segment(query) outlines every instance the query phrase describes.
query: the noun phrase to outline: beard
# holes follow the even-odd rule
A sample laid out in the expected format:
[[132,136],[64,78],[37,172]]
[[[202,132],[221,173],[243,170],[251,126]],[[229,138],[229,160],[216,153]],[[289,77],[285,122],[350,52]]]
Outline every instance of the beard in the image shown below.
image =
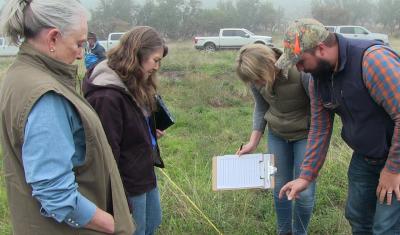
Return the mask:
[[330,78],[332,75],[334,71],[334,69],[332,65],[327,61],[323,59],[318,59],[317,66],[315,69],[312,69],[304,70],[304,72],[309,73],[314,77],[312,78],[319,79]]

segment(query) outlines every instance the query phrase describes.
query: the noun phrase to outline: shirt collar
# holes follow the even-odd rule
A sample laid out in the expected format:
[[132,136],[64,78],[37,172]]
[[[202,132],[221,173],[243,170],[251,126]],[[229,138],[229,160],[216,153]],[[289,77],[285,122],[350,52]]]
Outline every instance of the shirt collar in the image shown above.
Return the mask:
[[58,78],[65,81],[65,82],[70,83],[74,82],[77,75],[78,67],[77,65],[73,65],[64,63],[48,56],[44,54],[36,49],[30,44],[24,41],[20,47],[19,54],[18,52],[17,58],[18,58],[42,70],[50,72]]

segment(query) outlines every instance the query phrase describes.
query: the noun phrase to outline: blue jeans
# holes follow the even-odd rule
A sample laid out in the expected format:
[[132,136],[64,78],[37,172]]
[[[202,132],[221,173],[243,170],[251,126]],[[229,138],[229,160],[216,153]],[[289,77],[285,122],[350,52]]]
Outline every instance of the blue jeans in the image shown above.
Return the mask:
[[304,158],[307,141],[307,139],[304,139],[296,141],[288,141],[269,132],[268,135],[268,148],[270,153],[274,154],[275,158],[275,164],[277,168],[277,172],[275,175],[274,200],[277,217],[278,234],[283,234],[291,232],[294,234],[307,234],[307,228],[313,211],[315,195],[315,182],[312,182],[306,190],[300,193],[300,198],[295,200],[294,205],[294,211],[292,207],[293,202],[288,200],[285,196],[281,201],[278,196],[281,188],[288,182],[299,177],[300,171],[300,167]]
[[128,198],[131,208],[133,218],[136,225],[136,230],[134,235],[153,235],[161,223],[162,218],[162,214],[160,202],[160,197],[159,192],[157,187],[150,191],[140,195],[131,197]]
[[366,235],[370,234],[379,235],[400,235],[400,202],[396,200],[396,197],[393,192],[392,205],[387,205],[386,201],[381,205],[377,199],[376,193],[381,171],[385,163],[373,163],[365,160],[364,156],[354,153],[348,171],[348,195],[345,214],[352,228],[352,233]]

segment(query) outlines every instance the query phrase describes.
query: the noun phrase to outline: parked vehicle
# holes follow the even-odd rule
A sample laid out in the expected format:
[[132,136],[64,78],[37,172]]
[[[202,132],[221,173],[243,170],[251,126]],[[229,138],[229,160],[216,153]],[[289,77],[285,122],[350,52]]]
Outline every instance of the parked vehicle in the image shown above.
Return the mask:
[[99,40],[98,43],[103,46],[106,50],[106,51],[117,45],[119,42],[119,40],[125,32],[114,32],[109,34],[107,40]]
[[389,44],[388,35],[379,33],[373,33],[361,26],[345,25],[343,26],[325,26],[325,28],[331,32],[338,33],[342,34],[345,37],[351,38],[362,39],[377,40],[382,42],[387,45]]
[[246,29],[242,28],[224,28],[220,29],[219,36],[209,37],[194,37],[194,47],[199,50],[212,51],[223,49],[240,49],[244,45],[252,43],[258,43],[272,46],[272,37],[268,36],[262,36],[256,35]]
[[18,46],[10,45],[8,41],[4,37],[0,37],[0,56],[14,56],[18,53],[19,49],[19,47]]

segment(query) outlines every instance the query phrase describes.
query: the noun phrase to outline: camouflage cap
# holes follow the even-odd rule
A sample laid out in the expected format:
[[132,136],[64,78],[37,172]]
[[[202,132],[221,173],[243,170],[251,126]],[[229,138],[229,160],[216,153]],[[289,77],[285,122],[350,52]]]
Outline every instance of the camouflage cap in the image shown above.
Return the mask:
[[298,19],[291,23],[285,33],[283,43],[284,48],[284,52],[275,64],[277,68],[283,69],[287,69],[295,64],[299,61],[301,56],[303,52],[309,49],[316,47],[319,43],[323,41],[328,37],[329,33],[321,23],[314,19]]

